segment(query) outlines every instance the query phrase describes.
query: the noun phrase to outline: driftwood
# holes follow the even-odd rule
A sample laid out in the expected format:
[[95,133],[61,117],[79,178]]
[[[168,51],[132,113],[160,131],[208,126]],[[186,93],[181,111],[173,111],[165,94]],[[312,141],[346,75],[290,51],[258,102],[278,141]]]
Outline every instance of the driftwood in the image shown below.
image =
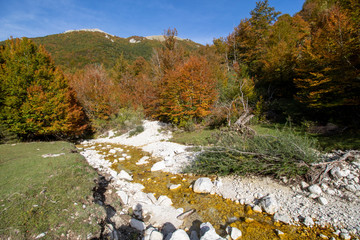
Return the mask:
[[313,184],[316,183],[322,183],[324,178],[329,175],[328,173],[333,169],[337,167],[342,164],[346,163],[346,161],[352,160],[354,159],[354,155],[358,153],[358,151],[350,151],[346,153],[337,157],[331,161],[311,164],[311,169],[307,175],[308,180]]
[[246,110],[237,120],[233,125],[232,127],[236,130],[241,132],[244,133],[250,133],[255,134],[255,130],[245,125],[255,116],[253,114],[249,114]]

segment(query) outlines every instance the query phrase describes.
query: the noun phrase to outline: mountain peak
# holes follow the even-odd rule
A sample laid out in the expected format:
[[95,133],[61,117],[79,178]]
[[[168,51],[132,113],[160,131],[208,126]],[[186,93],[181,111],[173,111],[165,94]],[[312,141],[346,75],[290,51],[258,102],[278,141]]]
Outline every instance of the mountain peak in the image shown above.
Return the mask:
[[74,32],[84,31],[91,32],[98,32],[103,33],[107,35],[114,36],[110,34],[103,31],[99,29],[95,28],[96,29],[86,29],[72,30],[68,30],[64,32],[64,34]]

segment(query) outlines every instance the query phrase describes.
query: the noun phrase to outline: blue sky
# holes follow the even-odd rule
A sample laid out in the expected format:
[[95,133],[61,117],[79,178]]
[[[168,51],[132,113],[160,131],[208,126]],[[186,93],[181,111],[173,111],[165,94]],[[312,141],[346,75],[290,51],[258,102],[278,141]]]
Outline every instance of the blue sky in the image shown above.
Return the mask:
[[[239,24],[241,19],[249,17],[249,12],[256,6],[256,0],[129,0],[10,0],[0,0],[0,41],[7,39],[11,36],[16,37],[39,37],[63,32],[67,30],[90,28],[98,28],[110,34],[122,37],[138,36],[161,35],[169,27],[178,29],[178,37],[191,39],[202,44],[211,43],[214,38],[225,37]],[[269,0],[270,6],[274,6],[276,10],[292,15],[301,10],[304,0]]]

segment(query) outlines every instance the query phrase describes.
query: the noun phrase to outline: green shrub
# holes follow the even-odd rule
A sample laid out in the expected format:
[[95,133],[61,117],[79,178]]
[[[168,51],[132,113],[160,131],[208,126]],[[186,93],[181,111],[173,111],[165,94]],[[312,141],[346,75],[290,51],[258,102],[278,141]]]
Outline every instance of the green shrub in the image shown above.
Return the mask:
[[144,117],[143,109],[123,108],[119,110],[119,112],[115,115],[111,116],[108,120],[100,119],[96,119],[92,121],[92,124],[96,133],[101,134],[111,129],[118,132],[118,134],[124,133],[125,132],[135,127],[136,126],[141,124]]
[[316,141],[305,135],[299,135],[289,128],[275,131],[273,135],[258,135],[249,137],[235,132],[222,132],[217,135],[217,144],[212,148],[206,150],[199,154],[193,164],[185,169],[186,172],[193,172],[201,174],[218,174],[222,175],[233,174],[243,175],[248,174],[282,176],[286,176],[305,175],[310,164],[318,161],[318,156],[316,152]]
[[129,137],[131,137],[137,135],[142,132],[144,131],[144,127],[142,125],[138,125],[137,127],[136,125],[136,128],[129,132]]

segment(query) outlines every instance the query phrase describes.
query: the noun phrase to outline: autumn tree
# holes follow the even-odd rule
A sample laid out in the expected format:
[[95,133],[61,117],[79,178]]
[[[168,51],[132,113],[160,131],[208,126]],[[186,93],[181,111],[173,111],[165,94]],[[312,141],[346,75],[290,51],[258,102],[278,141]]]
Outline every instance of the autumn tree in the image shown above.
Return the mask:
[[50,56],[42,46],[37,46],[30,40],[26,38],[20,39],[11,39],[6,41],[4,46],[0,47],[0,81],[1,85],[0,110],[0,117],[2,128],[15,134],[22,139],[27,139],[47,137],[75,137],[81,135],[87,127],[85,115],[75,98],[74,94],[68,86],[68,82],[61,70],[56,68]]
[[328,11],[322,13],[318,20],[318,28],[313,30],[312,37],[306,41],[302,53],[302,57],[299,63],[300,65],[298,71],[299,77],[294,80],[299,90],[297,95],[297,99],[311,108],[320,109],[329,109],[339,107],[354,107],[360,105],[359,93],[360,91],[360,56],[359,31],[355,24],[346,12],[336,5]]
[[205,58],[192,56],[183,64],[178,65],[172,70],[167,71],[164,77],[164,82],[160,91],[160,102],[157,116],[162,120],[172,122],[179,125],[183,125],[188,121],[192,120],[198,122],[211,113],[211,109],[217,97],[216,86],[216,81],[212,74],[207,62]]
[[76,92],[79,100],[88,116],[92,119],[102,119],[106,120],[113,114],[117,112],[119,108],[119,94],[117,86],[102,65],[98,65],[87,65],[84,70],[79,71],[75,73],[72,77],[70,82],[71,86]]

